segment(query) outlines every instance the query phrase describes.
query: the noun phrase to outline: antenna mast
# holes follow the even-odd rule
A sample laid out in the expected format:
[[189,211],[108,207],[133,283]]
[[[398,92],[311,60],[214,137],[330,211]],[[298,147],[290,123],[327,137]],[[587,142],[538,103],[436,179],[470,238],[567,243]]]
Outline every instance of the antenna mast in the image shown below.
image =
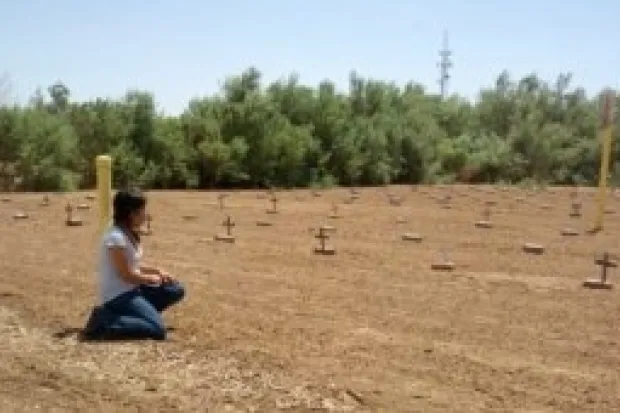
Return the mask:
[[447,87],[450,76],[448,72],[453,66],[451,58],[452,52],[449,48],[448,43],[448,35],[446,31],[444,31],[443,38],[443,48],[439,51],[440,59],[438,66],[440,69],[440,79],[439,77],[440,92],[442,100],[446,98],[445,97],[447,92]]

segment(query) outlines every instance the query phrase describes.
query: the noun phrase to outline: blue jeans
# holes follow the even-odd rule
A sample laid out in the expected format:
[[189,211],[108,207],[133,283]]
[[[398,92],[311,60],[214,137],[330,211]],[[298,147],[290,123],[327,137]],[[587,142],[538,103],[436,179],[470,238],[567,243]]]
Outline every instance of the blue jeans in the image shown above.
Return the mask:
[[96,339],[143,339],[166,340],[166,329],[161,314],[165,309],[178,302],[185,296],[185,288],[178,281],[155,287],[149,286],[140,286],[117,297],[94,309],[84,331],[85,338]]

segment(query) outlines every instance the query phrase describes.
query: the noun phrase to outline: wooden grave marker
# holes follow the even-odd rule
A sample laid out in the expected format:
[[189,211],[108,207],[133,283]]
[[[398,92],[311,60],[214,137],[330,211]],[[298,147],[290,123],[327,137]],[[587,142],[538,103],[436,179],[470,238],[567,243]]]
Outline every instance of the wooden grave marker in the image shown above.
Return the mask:
[[491,211],[489,207],[488,206],[483,209],[482,214],[482,219],[475,222],[475,227],[485,229],[489,229],[493,227],[493,225],[491,219],[490,220],[491,215]]
[[578,218],[582,216],[582,204],[579,202],[572,202],[570,211],[569,216],[571,218]]
[[273,193],[270,199],[271,205],[271,209],[266,210],[267,214],[277,214],[278,212],[277,207],[278,199],[275,193]]
[[225,208],[225,198],[227,198],[227,195],[222,193],[218,195],[218,201],[219,209],[222,210]]
[[26,213],[21,211],[19,212],[18,212],[13,215],[13,219],[16,220],[25,220],[29,218],[29,215]]
[[330,219],[337,219],[341,218],[341,215],[339,213],[339,208],[337,204],[336,203],[332,203],[332,211],[329,216]]
[[388,200],[391,206],[401,206],[403,202],[403,198],[394,194],[390,193],[388,195]]
[[319,228],[319,233],[314,237],[319,239],[320,245],[314,249],[314,254],[325,255],[335,255],[335,247],[327,245],[326,241],[330,239],[329,233],[334,231],[333,227],[323,226]]
[[232,230],[235,226],[235,224],[232,220],[230,216],[227,216],[226,220],[221,224],[226,228],[226,234],[219,234],[214,237],[215,240],[218,241],[224,242],[233,243],[235,242],[235,238],[232,234]]
[[147,214],[145,224],[146,228],[142,229],[140,233],[142,234],[140,235],[148,236],[153,234],[152,228],[151,225],[153,219],[151,214]]
[[349,196],[343,201],[343,203],[348,204],[352,204],[357,200],[359,199],[360,195],[359,196],[359,191],[356,189],[352,188],[349,192]]
[[407,232],[402,235],[401,238],[403,241],[412,242],[418,242],[416,243],[422,242],[423,238],[421,234],[411,232]]
[[574,228],[566,227],[561,230],[561,235],[567,237],[573,236],[577,236],[579,235],[579,231],[575,230]]
[[70,202],[66,205],[65,209],[66,215],[65,225],[69,227],[73,227],[82,226],[83,224],[82,220],[74,215],[73,212],[73,207]]
[[583,287],[593,289],[606,289],[608,290],[613,288],[613,286],[608,280],[608,269],[617,268],[617,263],[608,252],[604,252],[601,257],[595,259],[595,264],[601,267],[601,273],[600,278],[589,279],[583,282]]
[[526,242],[522,247],[523,251],[530,254],[541,255],[544,253],[545,247],[540,244],[530,242]]
[[445,250],[440,252],[440,256],[441,255],[440,259],[435,262],[431,264],[431,270],[438,271],[453,271],[455,268],[455,264],[452,260],[448,258],[448,254]]
[[451,209],[452,207],[451,203],[452,197],[451,195],[447,194],[446,194],[437,201],[441,208],[444,209]]

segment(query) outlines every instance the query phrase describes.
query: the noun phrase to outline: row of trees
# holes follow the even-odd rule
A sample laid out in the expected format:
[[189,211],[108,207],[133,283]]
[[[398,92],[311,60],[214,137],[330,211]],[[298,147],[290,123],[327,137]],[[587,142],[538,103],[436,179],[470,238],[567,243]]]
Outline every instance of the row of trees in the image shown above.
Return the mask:
[[532,75],[513,82],[505,71],[497,79],[493,88],[482,90],[475,104],[456,95],[443,100],[413,82],[401,87],[351,74],[348,93],[340,93],[329,80],[314,87],[301,85],[296,76],[262,86],[260,72],[251,67],[239,75],[227,79],[220,94],[193,100],[179,117],[159,114],[152,94],[142,91],[130,91],[120,100],[99,99],[85,102],[72,102],[69,88],[60,82],[49,87],[45,96],[39,89],[26,106],[0,106],[0,176],[6,185],[23,190],[68,190],[95,185],[93,158],[107,152],[114,158],[114,184],[136,183],[149,188],[186,188],[333,185],[377,185],[391,183],[449,182],[457,181],[514,183],[532,181],[560,184],[594,184],[598,174],[600,147],[597,137],[599,96],[588,97],[583,89],[570,87],[571,75],[561,74],[552,85]]

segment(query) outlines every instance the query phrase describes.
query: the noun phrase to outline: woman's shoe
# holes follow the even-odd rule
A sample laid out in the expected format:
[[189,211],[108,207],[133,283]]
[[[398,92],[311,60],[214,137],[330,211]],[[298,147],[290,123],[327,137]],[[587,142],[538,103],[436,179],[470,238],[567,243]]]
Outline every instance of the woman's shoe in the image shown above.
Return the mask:
[[96,306],[91,312],[85,327],[82,332],[81,337],[85,340],[97,340],[102,338],[103,332],[102,313],[102,309],[100,306]]

